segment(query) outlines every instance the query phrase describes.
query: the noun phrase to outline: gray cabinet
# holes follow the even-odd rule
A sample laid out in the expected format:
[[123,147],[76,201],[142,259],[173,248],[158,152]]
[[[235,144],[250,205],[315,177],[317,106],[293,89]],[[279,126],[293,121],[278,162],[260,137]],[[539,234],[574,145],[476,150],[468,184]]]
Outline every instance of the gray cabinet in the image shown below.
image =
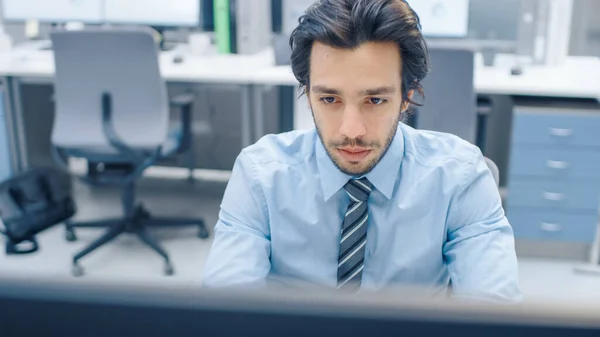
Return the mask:
[[8,141],[8,133],[6,121],[6,116],[4,110],[4,96],[0,91],[0,182],[8,179],[11,175],[11,159],[9,146]]
[[508,177],[508,197],[506,201],[507,216],[513,227],[517,239],[540,241],[583,243],[589,244],[593,242],[598,222],[598,207],[600,203],[600,110],[580,108],[515,106]]

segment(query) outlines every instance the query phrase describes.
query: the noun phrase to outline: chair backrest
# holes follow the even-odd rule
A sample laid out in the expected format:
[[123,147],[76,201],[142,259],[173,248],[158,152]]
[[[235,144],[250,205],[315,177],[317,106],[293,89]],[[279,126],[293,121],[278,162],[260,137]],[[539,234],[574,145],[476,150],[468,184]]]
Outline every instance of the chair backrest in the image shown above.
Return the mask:
[[422,82],[425,95],[424,105],[418,108],[418,112],[414,118],[416,128],[452,133],[472,143],[476,142],[477,113],[476,108],[476,94],[474,90],[474,52],[470,50],[441,48],[433,46],[430,50],[430,59],[431,67],[430,72]]
[[52,143],[56,146],[73,149],[101,149],[110,148],[110,144],[103,131],[101,102],[103,93],[110,93],[112,100],[112,116],[114,128],[117,134],[126,145],[138,149],[155,148],[167,140],[169,125],[169,109],[166,85],[160,74],[158,56],[158,49],[150,29],[140,28],[133,29],[90,29],[78,31],[58,31],[51,33],[54,54],[55,70],[55,94],[56,112],[52,132]]
[[491,172],[493,177],[495,181],[497,186],[499,187],[499,182],[500,184],[499,177],[499,170],[496,164],[490,159],[486,157],[484,157],[486,163]]
[[283,34],[278,34],[273,36],[272,45],[273,43],[273,48],[275,56],[275,64],[279,66],[290,65],[291,63],[291,56],[292,52],[291,48],[289,44],[289,35]]

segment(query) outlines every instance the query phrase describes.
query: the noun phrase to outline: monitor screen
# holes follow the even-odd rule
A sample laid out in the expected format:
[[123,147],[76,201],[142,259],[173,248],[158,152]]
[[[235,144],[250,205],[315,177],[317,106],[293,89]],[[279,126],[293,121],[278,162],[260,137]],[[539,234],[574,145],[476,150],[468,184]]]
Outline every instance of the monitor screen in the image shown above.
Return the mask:
[[409,3],[418,15],[422,26],[423,34],[428,37],[453,38],[467,38],[469,18],[469,0],[410,0]]
[[102,23],[102,6],[103,0],[6,0],[1,1],[4,20],[9,21],[16,21],[37,20],[41,22],[49,22],[58,23],[71,21],[75,21],[87,23]]
[[[470,5],[469,0],[409,0],[408,3],[416,12],[419,15],[424,35],[428,37],[457,38],[463,38],[467,37],[468,30]],[[281,11],[281,13],[274,12],[274,15],[281,15],[281,27],[277,27],[283,34],[290,34],[294,28],[298,25],[298,20],[304,12],[315,0],[280,0],[281,5],[272,7]]]
[[107,23],[124,24],[140,24],[144,25],[173,27],[186,26],[194,27],[200,25],[200,0],[104,0],[105,5],[104,10],[104,18]]
[[298,26],[298,22],[299,18],[303,15],[307,8],[315,2],[314,0],[282,0],[281,11],[281,33],[288,35]]

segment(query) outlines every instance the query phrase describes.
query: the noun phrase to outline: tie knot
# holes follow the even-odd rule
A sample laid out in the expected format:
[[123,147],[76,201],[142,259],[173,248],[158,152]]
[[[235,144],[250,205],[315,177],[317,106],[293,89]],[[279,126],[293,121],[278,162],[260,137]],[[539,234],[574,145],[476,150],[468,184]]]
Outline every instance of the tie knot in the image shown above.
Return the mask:
[[373,186],[367,178],[362,178],[357,180],[349,180],[344,187],[344,188],[350,197],[354,202],[367,201],[368,198],[373,188]]

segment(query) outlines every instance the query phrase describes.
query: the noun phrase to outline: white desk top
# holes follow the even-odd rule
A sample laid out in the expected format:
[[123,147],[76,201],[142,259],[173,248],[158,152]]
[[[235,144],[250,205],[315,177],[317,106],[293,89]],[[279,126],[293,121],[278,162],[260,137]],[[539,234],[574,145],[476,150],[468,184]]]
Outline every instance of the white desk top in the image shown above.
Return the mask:
[[[486,94],[529,95],[559,97],[590,98],[600,100],[600,58],[586,57],[569,57],[564,65],[555,67],[525,66],[522,75],[510,75],[510,69],[515,59],[506,55],[498,55],[495,67],[485,67],[481,60],[481,56],[477,54],[475,64],[475,92]],[[160,58],[160,70],[167,81],[186,82],[272,85],[299,85],[289,66],[274,66],[274,56],[271,49],[255,55],[215,55],[197,56],[187,53],[183,50],[162,52]],[[41,78],[50,78],[55,74],[51,50],[16,48],[9,52],[0,54],[0,76],[7,76]],[[173,63],[173,57],[178,54],[183,55],[184,61],[180,63]]]
[[[175,51],[162,52],[159,59],[161,72],[166,80],[180,82],[195,82],[241,84],[250,84],[255,74],[256,70],[268,66],[274,62],[270,52],[261,53],[254,55],[212,55],[196,56],[188,53]],[[0,76],[8,76],[38,78],[51,78],[54,74],[53,53],[49,50],[20,49],[16,48],[10,52],[0,54]],[[183,55],[183,62],[174,64],[173,60],[176,55]]]
[[522,75],[510,75],[511,66],[500,61],[498,66],[492,67],[484,67],[480,62],[476,62],[475,79],[475,88],[478,93],[495,94],[526,95],[581,98],[590,98],[600,100],[600,58],[590,57],[568,57],[564,65],[544,67],[531,65],[524,67]]

